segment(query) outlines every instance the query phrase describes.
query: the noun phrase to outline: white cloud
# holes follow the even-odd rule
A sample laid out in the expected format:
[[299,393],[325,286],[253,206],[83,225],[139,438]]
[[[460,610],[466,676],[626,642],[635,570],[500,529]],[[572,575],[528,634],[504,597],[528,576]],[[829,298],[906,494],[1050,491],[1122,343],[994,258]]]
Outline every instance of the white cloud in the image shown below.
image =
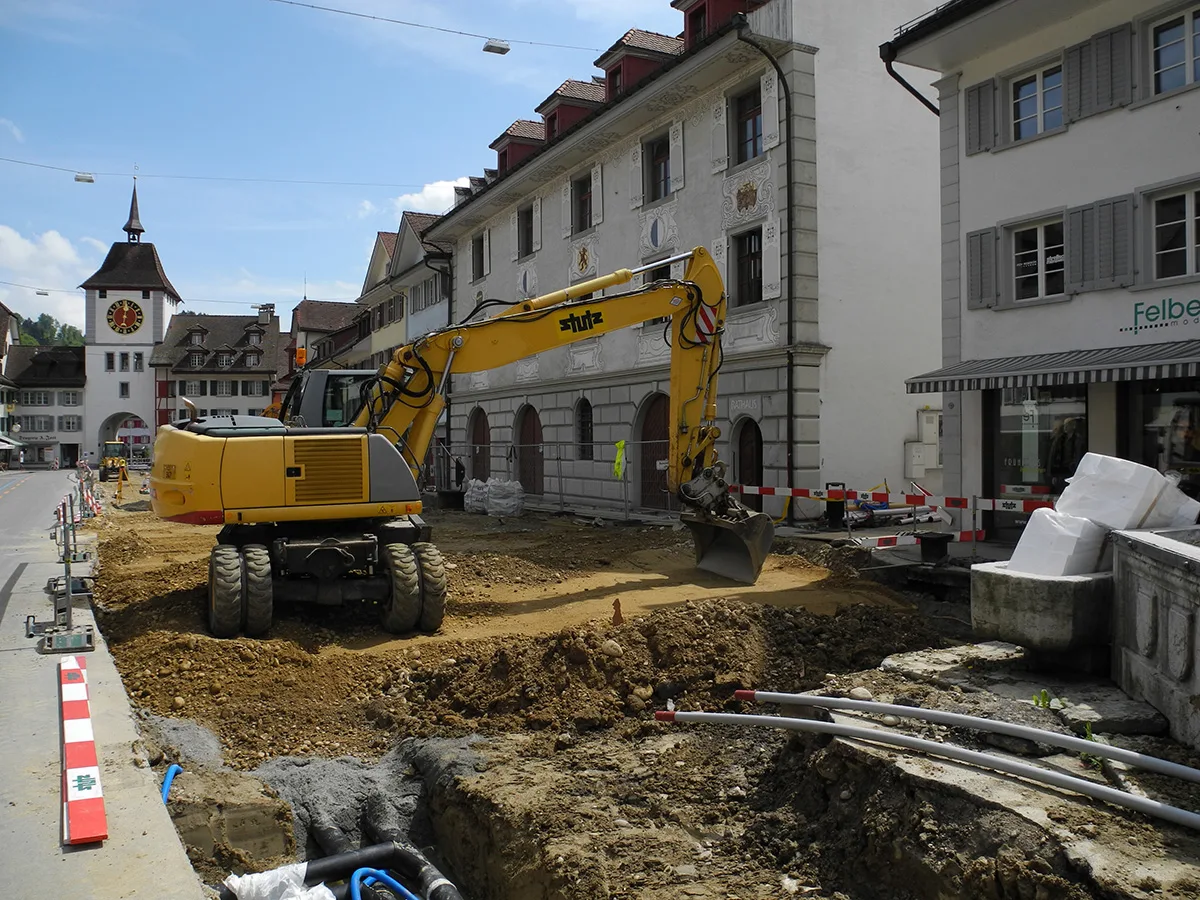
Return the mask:
[[365,218],[371,215],[377,211],[377,207],[369,200],[362,200],[357,210],[356,214],[359,219]]
[[444,213],[454,206],[454,188],[469,186],[468,177],[461,177],[452,181],[444,180],[428,183],[418,192],[404,194],[395,198],[393,202],[397,216],[407,210],[440,214]]
[[[103,244],[82,256],[70,240],[54,229],[28,238],[9,226],[0,224],[0,280],[27,286],[0,285],[0,302],[26,318],[35,318],[44,312],[63,322],[84,328],[83,294],[73,289],[95,271],[99,264],[98,251],[109,249]],[[49,296],[38,296],[36,289],[48,289]],[[79,243],[88,243],[90,239],[83,239]]]
[[18,143],[24,143],[24,136],[20,128],[11,120],[4,118],[0,118],[0,128],[7,129]]

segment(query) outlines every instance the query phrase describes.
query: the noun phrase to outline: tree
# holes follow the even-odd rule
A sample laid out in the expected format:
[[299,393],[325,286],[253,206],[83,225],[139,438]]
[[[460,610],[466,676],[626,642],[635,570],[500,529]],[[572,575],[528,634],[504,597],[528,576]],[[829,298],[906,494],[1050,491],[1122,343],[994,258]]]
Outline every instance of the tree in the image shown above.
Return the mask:
[[20,335],[20,344],[28,346],[34,345],[49,346],[83,346],[85,337],[78,328],[70,324],[60,323],[48,313],[43,313],[35,320],[17,316]]

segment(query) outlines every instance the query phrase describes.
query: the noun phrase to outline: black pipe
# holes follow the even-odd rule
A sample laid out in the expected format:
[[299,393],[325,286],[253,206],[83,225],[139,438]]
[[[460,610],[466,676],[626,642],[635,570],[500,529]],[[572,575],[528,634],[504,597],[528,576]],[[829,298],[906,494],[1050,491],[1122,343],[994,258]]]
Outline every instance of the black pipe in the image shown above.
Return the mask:
[[[360,868],[394,870],[407,882],[418,885],[417,895],[426,900],[462,900],[461,894],[419,851],[409,845],[393,841],[346,852],[307,862],[303,883],[308,886],[324,883],[346,881]],[[348,896],[348,886],[338,885],[330,888],[338,900]],[[220,900],[237,900],[237,895],[223,885],[219,892]]]
[[352,850],[353,846],[342,830],[324,815],[314,816],[308,830],[316,842],[326,854],[332,856]]
[[418,850],[403,839],[403,835],[394,833],[390,835],[381,831],[372,820],[368,819],[363,822],[364,836],[381,844],[388,842],[395,846],[404,848],[418,864],[413,870],[400,869],[401,874],[418,886],[416,893],[426,900],[462,900],[461,895],[453,884]]
[[880,56],[889,75],[900,84],[915,97],[936,116],[940,116],[939,107],[933,103],[907,81],[894,69],[893,64],[898,56],[896,50],[891,41],[880,45]]
[[[739,13],[732,17],[738,39],[757,49],[775,69],[785,99],[785,115],[783,140],[786,151],[785,168],[786,190],[787,256],[786,276],[788,285],[785,295],[787,302],[786,325],[786,458],[788,477],[787,486],[795,484],[794,454],[795,436],[794,379],[794,290],[793,268],[795,264],[795,239],[792,119],[792,95],[790,85],[778,61],[770,51],[747,35],[749,24],[745,13]],[[789,503],[787,507],[787,525],[794,526],[794,505]]]

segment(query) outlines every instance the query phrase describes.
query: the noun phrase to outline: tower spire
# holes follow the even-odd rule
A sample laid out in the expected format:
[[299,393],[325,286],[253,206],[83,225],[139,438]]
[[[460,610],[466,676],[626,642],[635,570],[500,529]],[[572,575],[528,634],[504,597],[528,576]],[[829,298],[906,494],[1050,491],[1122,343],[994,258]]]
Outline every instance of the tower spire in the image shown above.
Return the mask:
[[134,176],[134,181],[129,218],[123,229],[127,234],[129,243],[140,243],[140,236],[145,230],[140,222],[136,188],[136,176]]

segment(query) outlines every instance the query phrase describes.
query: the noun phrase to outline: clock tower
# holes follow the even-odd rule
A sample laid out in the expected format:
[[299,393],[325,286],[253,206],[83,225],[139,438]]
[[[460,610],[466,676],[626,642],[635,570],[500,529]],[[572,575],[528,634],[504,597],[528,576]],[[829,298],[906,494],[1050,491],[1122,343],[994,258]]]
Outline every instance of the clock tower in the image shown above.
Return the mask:
[[155,376],[149,364],[155,345],[162,341],[168,316],[167,303],[174,309],[180,299],[165,273],[154,244],[141,241],[144,230],[140,220],[135,180],[128,220],[124,227],[126,241],[114,243],[99,270],[80,286],[85,290],[85,360],[87,381],[84,393],[84,415],[80,457],[94,462],[100,458],[105,441],[123,440],[133,457],[149,456],[155,418]]

